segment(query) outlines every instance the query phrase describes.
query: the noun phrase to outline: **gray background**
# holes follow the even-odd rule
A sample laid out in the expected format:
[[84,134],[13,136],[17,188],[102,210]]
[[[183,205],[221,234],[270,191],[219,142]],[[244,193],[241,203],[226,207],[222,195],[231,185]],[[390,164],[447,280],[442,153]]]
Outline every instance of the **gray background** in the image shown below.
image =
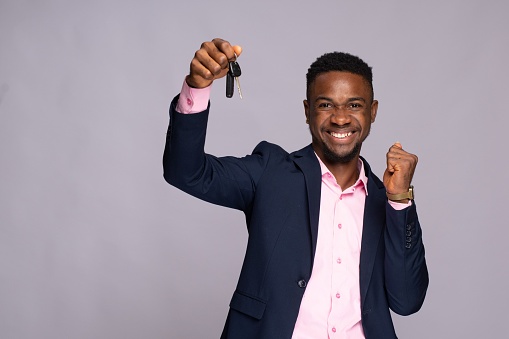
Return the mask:
[[383,174],[386,149],[396,140],[420,158],[414,181],[426,247],[431,283],[425,305],[417,315],[393,318],[400,338],[499,338],[508,336],[509,271],[506,259],[509,254],[506,212],[508,184],[507,119],[509,3],[505,1],[208,1],[0,0],[0,338],[219,338],[239,271],[247,237],[241,212],[206,204],[167,185],[162,178],[161,160],[167,124],[167,108],[171,98],[179,92],[191,58],[202,42],[220,36],[243,46],[241,83],[245,98],[225,99],[224,80],[214,84],[207,151],[219,155],[246,155],[263,138],[293,151],[311,142],[302,107],[307,66],[324,52],[339,50],[357,54],[374,67],[375,94],[380,103],[378,118],[362,151],[379,175]]

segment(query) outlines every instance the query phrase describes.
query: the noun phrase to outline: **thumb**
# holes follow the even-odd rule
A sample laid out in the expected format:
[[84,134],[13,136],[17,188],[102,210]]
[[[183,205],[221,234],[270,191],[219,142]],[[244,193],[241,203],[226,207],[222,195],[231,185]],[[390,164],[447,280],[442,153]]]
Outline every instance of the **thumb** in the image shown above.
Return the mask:
[[237,57],[240,56],[241,52],[242,54],[242,47],[238,45],[233,45],[235,46],[232,46],[234,50],[235,54],[236,52]]

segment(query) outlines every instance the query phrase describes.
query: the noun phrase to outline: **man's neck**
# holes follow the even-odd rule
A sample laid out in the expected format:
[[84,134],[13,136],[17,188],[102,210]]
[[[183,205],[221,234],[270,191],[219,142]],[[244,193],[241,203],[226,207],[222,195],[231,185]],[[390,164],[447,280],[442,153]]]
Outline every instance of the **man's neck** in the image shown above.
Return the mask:
[[343,190],[353,185],[358,179],[360,174],[358,168],[359,156],[357,156],[350,161],[346,163],[331,163],[322,159],[323,162],[329,170],[334,176],[337,183]]

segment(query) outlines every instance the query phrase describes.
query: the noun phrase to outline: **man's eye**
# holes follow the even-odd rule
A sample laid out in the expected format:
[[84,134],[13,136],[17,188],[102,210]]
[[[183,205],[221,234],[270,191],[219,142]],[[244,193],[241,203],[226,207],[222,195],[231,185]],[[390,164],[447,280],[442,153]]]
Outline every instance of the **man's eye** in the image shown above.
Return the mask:
[[353,110],[357,110],[362,109],[363,106],[359,103],[351,103],[349,106],[349,108]]
[[321,108],[331,108],[332,106],[332,104],[331,103],[323,102],[324,103],[319,103],[318,107]]

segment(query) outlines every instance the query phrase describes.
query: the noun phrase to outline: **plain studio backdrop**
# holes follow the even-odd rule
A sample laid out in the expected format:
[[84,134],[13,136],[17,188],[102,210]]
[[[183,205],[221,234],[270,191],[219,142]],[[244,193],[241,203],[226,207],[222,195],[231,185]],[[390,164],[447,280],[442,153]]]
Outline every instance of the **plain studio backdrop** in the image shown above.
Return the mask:
[[395,140],[420,157],[414,182],[430,272],[430,287],[422,311],[409,317],[393,316],[400,338],[507,338],[509,292],[507,199],[509,163],[507,145],[508,107],[509,3],[504,1],[240,1],[0,0],[0,335],[1,339],[219,338],[245,250],[247,234],[242,213],[202,202],[164,183],[161,163],[171,99],[178,93],[192,57],[202,42],[219,36],[245,48],[239,62],[244,74],[240,77],[244,98],[225,99],[223,79],[213,84],[210,122],[206,150],[216,155],[246,155],[263,139],[277,143],[291,152],[310,143],[302,102],[305,96],[305,74],[309,65],[322,53],[337,50],[358,55],[373,66],[375,96],[380,102],[377,120],[362,152],[380,177],[384,172],[386,151]]

